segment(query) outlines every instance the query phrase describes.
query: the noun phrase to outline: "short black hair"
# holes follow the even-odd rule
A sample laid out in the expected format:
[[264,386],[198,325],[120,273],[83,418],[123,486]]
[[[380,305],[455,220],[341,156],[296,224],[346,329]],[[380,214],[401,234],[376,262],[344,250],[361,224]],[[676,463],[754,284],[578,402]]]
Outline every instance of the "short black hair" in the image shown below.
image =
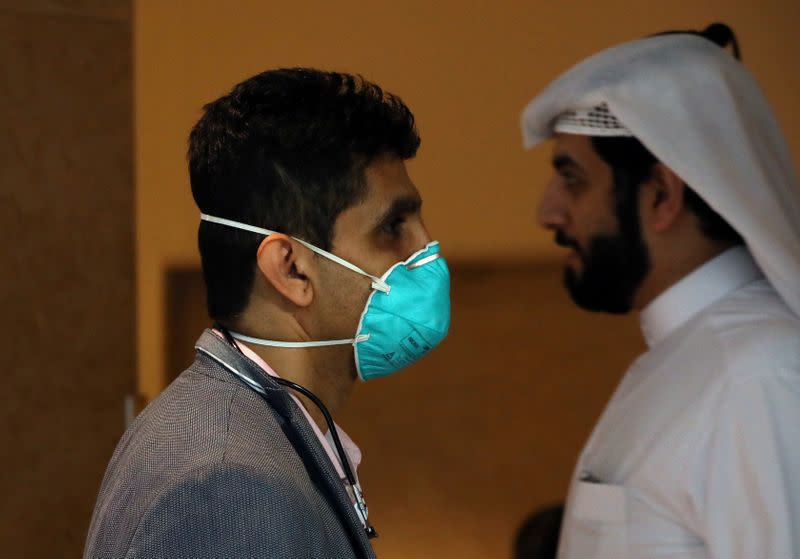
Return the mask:
[[[639,184],[651,177],[653,168],[658,160],[638,139],[630,137],[591,137],[592,143],[595,150],[604,161],[611,166],[614,178],[616,206],[630,207],[637,200]],[[727,221],[709,206],[690,186],[686,185],[684,196],[684,202],[688,209],[698,218],[700,229],[708,238],[717,241],[744,244],[743,238]],[[724,49],[731,45],[733,55],[737,60],[741,60],[741,51],[734,31],[726,24],[717,22],[710,25],[701,31],[666,31],[653,36],[685,34],[701,37]]]
[[[415,156],[420,144],[413,114],[398,96],[385,92],[377,85],[355,75],[302,68],[265,71],[236,85],[230,93],[204,106],[204,113],[189,135],[188,160],[192,195],[201,212],[293,235],[328,251],[331,246],[335,221],[342,211],[360,201],[367,190],[363,171],[375,158],[389,154],[405,160]],[[198,240],[210,318],[224,323],[245,310],[253,287],[256,249],[264,238],[260,235],[204,221],[200,222]]]

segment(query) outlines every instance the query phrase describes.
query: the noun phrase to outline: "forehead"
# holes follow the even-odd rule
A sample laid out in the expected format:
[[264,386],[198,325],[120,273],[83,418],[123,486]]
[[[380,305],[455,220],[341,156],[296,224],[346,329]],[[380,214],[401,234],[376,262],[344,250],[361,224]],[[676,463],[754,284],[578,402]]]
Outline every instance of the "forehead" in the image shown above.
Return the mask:
[[381,156],[368,165],[363,173],[366,186],[363,198],[353,206],[346,209],[337,218],[335,226],[335,237],[340,239],[344,236],[360,235],[373,229],[383,221],[394,214],[406,214],[418,211],[421,204],[420,194],[408,174],[405,163],[402,159],[394,156]]
[[583,169],[590,170],[596,167],[602,167],[604,162],[595,151],[589,136],[561,133],[557,133],[553,138],[552,148],[554,165],[557,160],[567,158]]
[[367,190],[364,201],[368,205],[382,205],[391,204],[395,199],[408,197],[419,198],[419,193],[408,173],[405,162],[400,157],[385,155],[375,159],[366,168],[364,174]]

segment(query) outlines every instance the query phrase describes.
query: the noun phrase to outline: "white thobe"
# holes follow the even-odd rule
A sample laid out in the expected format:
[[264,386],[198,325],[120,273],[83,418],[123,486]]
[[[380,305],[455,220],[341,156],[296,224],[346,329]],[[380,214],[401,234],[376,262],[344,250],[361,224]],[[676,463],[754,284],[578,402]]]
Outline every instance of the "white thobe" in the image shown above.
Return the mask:
[[558,559],[793,559],[800,559],[800,318],[790,310],[762,274],[745,247],[737,247],[709,261],[660,295],[641,313],[641,324],[649,349],[633,363],[603,413],[580,456],[570,489]]

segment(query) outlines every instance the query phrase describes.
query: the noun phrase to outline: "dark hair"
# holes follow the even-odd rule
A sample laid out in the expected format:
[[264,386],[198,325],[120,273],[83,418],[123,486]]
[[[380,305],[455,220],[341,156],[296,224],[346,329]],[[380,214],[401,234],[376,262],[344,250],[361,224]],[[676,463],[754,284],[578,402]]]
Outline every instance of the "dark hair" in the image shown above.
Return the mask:
[[[652,153],[637,139],[630,137],[591,137],[592,145],[600,157],[611,167],[613,172],[615,201],[619,212],[620,208],[635,209],[638,198],[639,185],[650,177],[654,166],[658,161]],[[697,218],[701,232],[708,238],[716,241],[743,244],[744,240],[738,232],[720,215],[707,204],[690,186],[686,185],[684,192],[684,204]]]
[[[203,115],[190,133],[188,153],[189,175],[194,199],[201,212],[293,235],[327,250],[331,247],[334,224],[340,212],[361,200],[365,193],[364,170],[378,156],[390,154],[405,160],[414,157],[420,144],[414,118],[407,106],[397,97],[358,76],[301,68],[266,71],[236,85],[230,93],[205,106]],[[209,316],[222,322],[244,311],[250,296],[254,277],[256,251],[264,236],[202,221],[198,234]]]
[[677,30],[661,32],[651,36],[659,36],[681,34],[686,34],[700,37],[709,40],[723,49],[731,46],[734,57],[738,60],[742,60],[740,47],[735,33],[731,27],[724,23],[716,22],[709,25],[702,31],[692,30]]
[[[659,160],[637,139],[630,137],[591,137],[592,143],[595,150],[604,161],[612,167],[615,185],[615,198],[617,207],[623,206],[627,208],[635,205],[639,185],[650,177],[654,166]],[[698,219],[701,231],[712,240],[744,244],[742,237],[687,184],[684,195],[684,204]],[[653,36],[680,34],[688,34],[698,36],[713,42],[722,48],[732,45],[734,56],[740,60],[741,54],[735,34],[730,27],[722,23],[714,23],[702,31],[667,31]]]
[[514,539],[513,548],[513,559],[556,559],[564,510],[563,504],[549,506],[536,511],[528,517],[518,529]]

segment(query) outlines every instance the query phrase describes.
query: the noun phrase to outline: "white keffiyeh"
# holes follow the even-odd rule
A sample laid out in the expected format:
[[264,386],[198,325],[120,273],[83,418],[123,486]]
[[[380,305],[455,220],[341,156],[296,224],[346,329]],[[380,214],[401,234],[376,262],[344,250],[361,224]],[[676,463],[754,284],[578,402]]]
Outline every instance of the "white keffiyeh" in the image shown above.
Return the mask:
[[[557,131],[590,135],[633,135],[687,184],[741,234],[762,270],[793,311],[800,315],[800,191],[786,142],[759,86],[743,65],[711,41],[692,35],[669,35],[639,40],[608,49],[578,64],[552,83],[525,108],[522,117],[524,144],[528,149],[551,137]],[[604,109],[611,118],[608,125],[598,123]],[[593,130],[606,127],[605,134]]]

